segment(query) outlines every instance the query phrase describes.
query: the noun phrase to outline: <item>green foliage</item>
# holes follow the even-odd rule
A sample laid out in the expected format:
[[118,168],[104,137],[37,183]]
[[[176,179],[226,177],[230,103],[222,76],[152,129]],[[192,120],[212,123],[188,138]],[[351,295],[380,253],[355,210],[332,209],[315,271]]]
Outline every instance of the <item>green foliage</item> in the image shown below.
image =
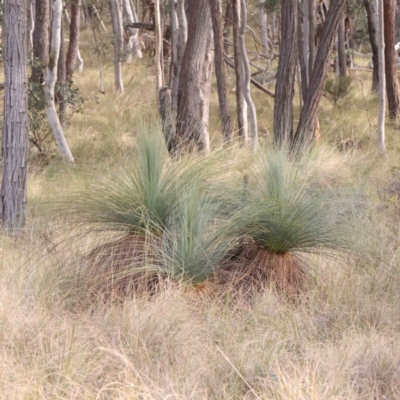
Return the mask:
[[327,97],[334,101],[335,105],[341,100],[346,98],[349,94],[352,88],[352,78],[349,76],[343,76],[345,77],[328,78],[326,82],[324,92]]
[[217,203],[204,195],[199,191],[192,190],[184,195],[173,215],[163,236],[161,251],[165,267],[171,275],[183,281],[195,284],[202,283],[207,277],[213,273],[227,255],[232,246],[229,236],[229,230],[225,222],[221,217],[221,212],[224,207],[224,203]]
[[263,247],[271,252],[279,254],[302,252],[319,252],[331,249],[338,250],[350,250],[352,246],[351,236],[353,231],[351,226],[354,198],[352,194],[335,189],[323,188],[318,179],[320,164],[303,160],[293,160],[284,152],[279,152],[274,154],[268,153],[261,156],[259,167],[253,177],[254,181],[248,188],[247,198],[245,203],[235,218],[234,227],[241,236],[250,238]]

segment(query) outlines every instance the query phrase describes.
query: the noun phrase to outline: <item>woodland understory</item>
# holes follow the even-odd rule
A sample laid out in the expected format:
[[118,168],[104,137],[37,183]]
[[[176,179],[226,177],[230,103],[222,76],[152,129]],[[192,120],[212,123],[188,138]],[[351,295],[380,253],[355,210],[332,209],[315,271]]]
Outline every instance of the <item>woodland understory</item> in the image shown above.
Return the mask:
[[[56,61],[67,67],[63,75],[26,52],[28,114],[23,122],[29,129],[29,143],[20,163],[26,170],[26,194],[14,192],[26,209],[9,221],[2,188],[2,230],[0,234],[0,399],[180,399],[373,400],[400,399],[400,122],[398,114],[378,77],[378,59],[374,60],[368,21],[368,1],[347,1],[329,46],[324,51],[319,32],[305,47],[304,40],[312,26],[305,24],[308,4],[315,4],[315,28],[319,28],[321,1],[242,1],[248,11],[243,43],[253,84],[236,84],[247,69],[235,51],[234,34],[240,35],[240,20],[226,10],[227,3],[240,6],[240,1],[222,1],[220,22],[215,17],[212,1],[187,2],[200,14],[208,14],[206,27],[188,27],[187,44],[201,36],[205,39],[189,53],[173,47],[167,28],[180,21],[183,1],[177,1],[177,22],[171,17],[170,1],[95,1],[79,3],[80,37],[69,36],[76,23],[71,2],[66,2],[67,15],[53,8],[53,17],[63,21],[63,40],[46,39],[60,51]],[[77,61],[68,69],[69,42],[79,42]],[[2,174],[10,167],[7,143],[3,138]],[[9,92],[4,90],[3,136],[10,121],[6,106]],[[312,56],[327,62],[320,72],[306,63]],[[202,63],[186,69],[184,59],[201,54]],[[393,2],[396,16],[393,35],[400,34],[399,7]],[[124,24],[121,33],[115,19],[119,12]],[[323,22],[336,23],[326,9]],[[40,32],[36,23],[36,34],[49,34],[50,24]],[[6,21],[3,30],[3,47],[8,39]],[[376,40],[382,40],[377,17]],[[330,7],[340,5],[342,0],[330,0]],[[216,41],[209,33],[225,33]],[[174,80],[178,76],[189,81],[185,85]],[[6,70],[0,79],[7,87]],[[263,34],[269,41],[263,50]],[[389,103],[382,111],[382,98]],[[247,103],[249,111],[239,111]]]

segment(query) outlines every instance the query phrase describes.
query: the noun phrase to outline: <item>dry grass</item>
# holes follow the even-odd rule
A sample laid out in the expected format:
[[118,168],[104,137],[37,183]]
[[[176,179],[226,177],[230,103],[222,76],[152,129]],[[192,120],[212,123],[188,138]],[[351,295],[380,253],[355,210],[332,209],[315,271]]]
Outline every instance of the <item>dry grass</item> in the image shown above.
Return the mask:
[[[214,290],[189,290],[170,284],[156,296],[126,298],[112,303],[91,295],[104,283],[104,274],[97,268],[106,262],[115,275],[124,279],[120,267],[126,260],[141,256],[142,249],[123,238],[110,253],[108,248],[97,248],[90,258],[89,268],[83,256],[96,247],[89,237],[60,246],[64,237],[60,233],[69,223],[57,220],[56,210],[47,203],[50,193],[56,198],[87,178],[86,168],[96,170],[98,175],[105,175],[118,164],[115,160],[133,146],[142,122],[155,113],[155,81],[149,59],[124,67],[125,96],[114,95],[111,62],[105,72],[106,96],[98,94],[98,76],[94,54],[89,45],[81,49],[85,59],[85,73],[77,76],[77,83],[84,95],[90,98],[84,107],[85,112],[74,116],[65,132],[77,161],[77,167],[73,170],[61,165],[54,150],[46,168],[32,156],[29,180],[29,224],[20,241],[16,242],[2,236],[0,242],[0,396],[5,399],[177,399],[370,400],[400,399],[400,270],[398,217],[400,204],[396,189],[387,196],[381,194],[395,182],[400,169],[398,125],[388,122],[388,156],[384,159],[375,153],[376,98],[369,94],[369,76],[360,76],[365,80],[363,96],[358,82],[350,100],[336,108],[324,98],[320,112],[321,132],[326,147],[325,166],[330,173],[321,173],[319,183],[333,188],[350,181],[365,185],[367,196],[375,202],[365,217],[365,247],[374,249],[374,257],[349,257],[340,262],[311,255],[307,260],[310,266],[306,294],[300,294],[297,302],[284,302],[273,285],[268,285],[254,294],[250,303],[245,293],[215,295]],[[246,281],[259,279],[259,273],[271,278],[271,265],[281,264],[277,257],[253,248],[240,253],[241,258],[262,261],[269,268],[250,273],[245,268],[240,271]],[[268,132],[272,132],[272,101],[254,90],[264,141],[269,142]],[[215,147],[220,143],[215,89],[212,95],[211,126]],[[360,149],[341,153],[331,149],[335,142],[348,139],[360,142]],[[283,279],[284,284],[304,278],[297,260],[291,259],[292,272]],[[83,34],[83,42],[89,43],[90,31]],[[88,270],[96,280],[85,281]],[[230,90],[230,101],[234,105],[234,93]],[[91,300],[82,306],[83,298]],[[232,74],[228,81],[232,90]]]

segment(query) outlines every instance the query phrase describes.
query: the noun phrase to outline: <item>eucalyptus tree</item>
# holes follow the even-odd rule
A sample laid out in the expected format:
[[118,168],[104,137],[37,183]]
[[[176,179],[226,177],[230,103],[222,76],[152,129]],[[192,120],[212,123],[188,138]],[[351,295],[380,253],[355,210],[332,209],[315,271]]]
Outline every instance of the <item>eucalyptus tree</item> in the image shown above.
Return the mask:
[[386,89],[387,93],[389,114],[390,118],[396,118],[400,116],[400,99],[399,84],[397,74],[397,64],[395,48],[395,9],[393,0],[383,0],[384,20],[385,54]]
[[298,0],[287,0],[282,3],[281,12],[281,37],[280,52],[277,76],[277,81],[275,91],[274,114],[274,142],[279,145],[289,141],[292,135],[293,125],[293,104],[295,77],[295,72],[297,64],[297,42],[296,42],[298,15]]
[[15,234],[16,230],[24,226],[26,217],[28,152],[28,95],[27,90],[28,86],[27,69],[27,2],[23,0],[4,0],[4,99],[3,114],[2,149],[3,167],[1,193],[1,218],[3,226],[10,233]]
[[378,145],[378,149],[381,153],[385,153],[385,116],[386,104],[385,87],[386,83],[385,64],[385,47],[384,24],[384,0],[377,0],[378,6],[378,24],[379,30],[378,34],[379,66],[379,102],[378,125],[378,134],[377,139]]

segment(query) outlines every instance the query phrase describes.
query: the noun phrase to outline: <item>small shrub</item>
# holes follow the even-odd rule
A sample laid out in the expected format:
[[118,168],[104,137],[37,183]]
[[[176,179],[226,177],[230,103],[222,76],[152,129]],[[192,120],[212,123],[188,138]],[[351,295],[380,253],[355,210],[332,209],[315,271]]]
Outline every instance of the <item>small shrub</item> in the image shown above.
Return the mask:
[[343,76],[345,77],[328,78],[325,85],[324,92],[325,96],[332,100],[336,104],[341,100],[346,98],[350,93],[352,86],[352,78],[349,76]]

